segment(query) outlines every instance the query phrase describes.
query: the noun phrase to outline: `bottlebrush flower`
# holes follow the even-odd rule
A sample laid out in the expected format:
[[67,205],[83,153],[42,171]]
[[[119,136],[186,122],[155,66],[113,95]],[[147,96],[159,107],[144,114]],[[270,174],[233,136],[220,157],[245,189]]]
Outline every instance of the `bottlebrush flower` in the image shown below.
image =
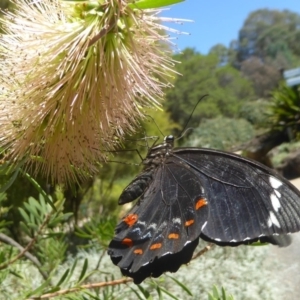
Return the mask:
[[80,1],[72,2],[56,0],[15,0],[15,12],[6,12],[6,16],[0,21],[5,32],[0,38],[0,71],[0,147],[5,150],[6,159],[15,164],[21,162],[34,174],[40,171],[54,182],[70,182],[87,177],[98,172],[99,162],[104,161],[106,150],[112,150],[125,132],[132,131],[143,113],[142,108],[146,106],[158,106],[163,94],[163,88],[168,85],[168,77],[172,73],[173,63],[161,46],[168,41],[156,9],[137,9],[133,1],[114,0]]

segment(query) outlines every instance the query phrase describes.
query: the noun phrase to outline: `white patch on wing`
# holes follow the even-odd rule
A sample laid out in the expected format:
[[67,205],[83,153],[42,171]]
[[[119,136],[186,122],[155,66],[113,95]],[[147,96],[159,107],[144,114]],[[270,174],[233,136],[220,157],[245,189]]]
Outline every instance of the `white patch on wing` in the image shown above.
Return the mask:
[[145,226],[146,224],[146,222],[138,220],[137,224]]
[[278,212],[278,211],[281,206],[280,202],[276,195],[272,193],[270,197],[272,205],[275,211]]
[[269,179],[269,181],[272,187],[275,189],[279,188],[283,183],[279,180],[277,178],[270,176]]
[[152,229],[156,230],[157,228],[157,224],[155,223],[151,223],[148,227],[147,229]]
[[162,224],[160,225],[160,229],[163,228],[165,228],[166,227],[168,223],[166,221],[162,222]]
[[207,225],[207,221],[206,221],[201,228],[201,231],[203,231],[203,230],[206,226]]
[[275,193],[278,198],[282,197],[281,196],[281,193],[277,190],[274,190]]
[[181,224],[181,219],[179,218],[173,218],[172,221],[174,223]]
[[271,211],[269,215],[268,223],[268,227],[271,227],[273,224],[279,228],[281,227],[279,222],[277,218],[273,212]]

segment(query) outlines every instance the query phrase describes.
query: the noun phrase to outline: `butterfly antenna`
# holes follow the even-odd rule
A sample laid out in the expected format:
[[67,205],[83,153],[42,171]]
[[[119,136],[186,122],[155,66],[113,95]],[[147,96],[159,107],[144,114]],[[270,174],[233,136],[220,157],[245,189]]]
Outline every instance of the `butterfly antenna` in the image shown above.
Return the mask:
[[191,127],[186,129],[185,128],[184,132],[180,133],[182,134],[177,138],[175,139],[178,140],[185,136],[188,131],[192,131],[194,128]]
[[193,114],[195,110],[200,102],[201,101],[206,97],[209,95],[207,94],[203,96],[198,100],[198,101],[194,107],[185,125],[184,126],[182,131],[178,139],[177,140],[181,138],[190,128],[187,129],[187,126],[190,121]]
[[165,137],[165,135],[164,135],[155,121],[153,117],[147,114],[145,115],[150,118],[151,118],[153,122],[162,136]]

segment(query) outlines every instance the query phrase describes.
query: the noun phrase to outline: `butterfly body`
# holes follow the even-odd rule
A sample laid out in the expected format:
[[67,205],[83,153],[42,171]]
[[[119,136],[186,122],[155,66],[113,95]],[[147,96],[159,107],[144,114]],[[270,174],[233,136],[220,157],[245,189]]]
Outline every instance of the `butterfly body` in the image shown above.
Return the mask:
[[241,244],[248,244],[258,240],[279,244],[277,236],[292,233],[300,230],[300,192],[286,180],[270,169],[258,163],[236,155],[216,150],[201,148],[173,148],[174,140],[173,136],[167,136],[164,143],[151,148],[143,163],[145,167],[141,174],[136,177],[121,194],[119,203],[123,204],[139,198],[135,205],[116,227],[116,234],[109,246],[108,252],[113,262],[120,267],[123,274],[132,277],[135,283],[139,283],[149,276],[157,277],[166,271],[176,272],[181,264],[189,262],[200,238],[222,246],[226,245],[235,246]]

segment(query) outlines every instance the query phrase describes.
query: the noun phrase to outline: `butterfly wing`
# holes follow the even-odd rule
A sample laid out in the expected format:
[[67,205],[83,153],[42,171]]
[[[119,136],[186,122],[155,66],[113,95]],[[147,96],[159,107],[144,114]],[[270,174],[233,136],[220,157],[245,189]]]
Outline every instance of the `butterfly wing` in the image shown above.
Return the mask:
[[[204,187],[209,203],[209,213],[207,221],[202,230],[201,237],[207,240],[212,241],[220,245],[235,245],[261,238],[265,241],[269,241],[267,237],[291,233],[300,230],[300,192],[290,183],[272,170],[258,163],[233,154],[210,149],[190,148],[179,148],[173,150],[173,155],[179,160],[193,169],[198,175],[198,177]],[[276,245],[276,236],[270,242],[274,241]]]
[[197,245],[201,229],[207,221],[209,202],[208,204],[202,183],[195,171],[187,165],[182,162],[178,163],[173,161],[172,157],[167,159],[165,163],[156,168],[153,174],[153,180],[150,184],[134,207],[123,219],[118,225],[116,229],[116,234],[109,246],[108,252],[112,259],[112,261],[120,267],[123,274],[134,278],[135,283],[139,283],[149,276],[158,277],[165,271],[169,271],[173,272],[177,271],[181,264],[186,263],[191,259],[194,250]]
[[[157,277],[166,271],[176,272],[182,263],[186,263],[190,260],[200,237],[220,245],[236,245],[250,243],[259,239],[276,244],[290,244],[290,238],[284,235],[300,230],[300,193],[293,185],[270,169],[258,163],[233,154],[210,149],[190,148],[178,148],[161,154],[166,158],[150,170],[146,170],[127,187],[121,197],[121,203],[132,201],[137,195],[141,195],[139,201],[117,226],[115,236],[109,246],[108,252],[113,262],[120,267],[123,274],[132,277],[135,283],[139,283],[149,276]],[[159,151],[166,148],[161,145],[153,149]]]

